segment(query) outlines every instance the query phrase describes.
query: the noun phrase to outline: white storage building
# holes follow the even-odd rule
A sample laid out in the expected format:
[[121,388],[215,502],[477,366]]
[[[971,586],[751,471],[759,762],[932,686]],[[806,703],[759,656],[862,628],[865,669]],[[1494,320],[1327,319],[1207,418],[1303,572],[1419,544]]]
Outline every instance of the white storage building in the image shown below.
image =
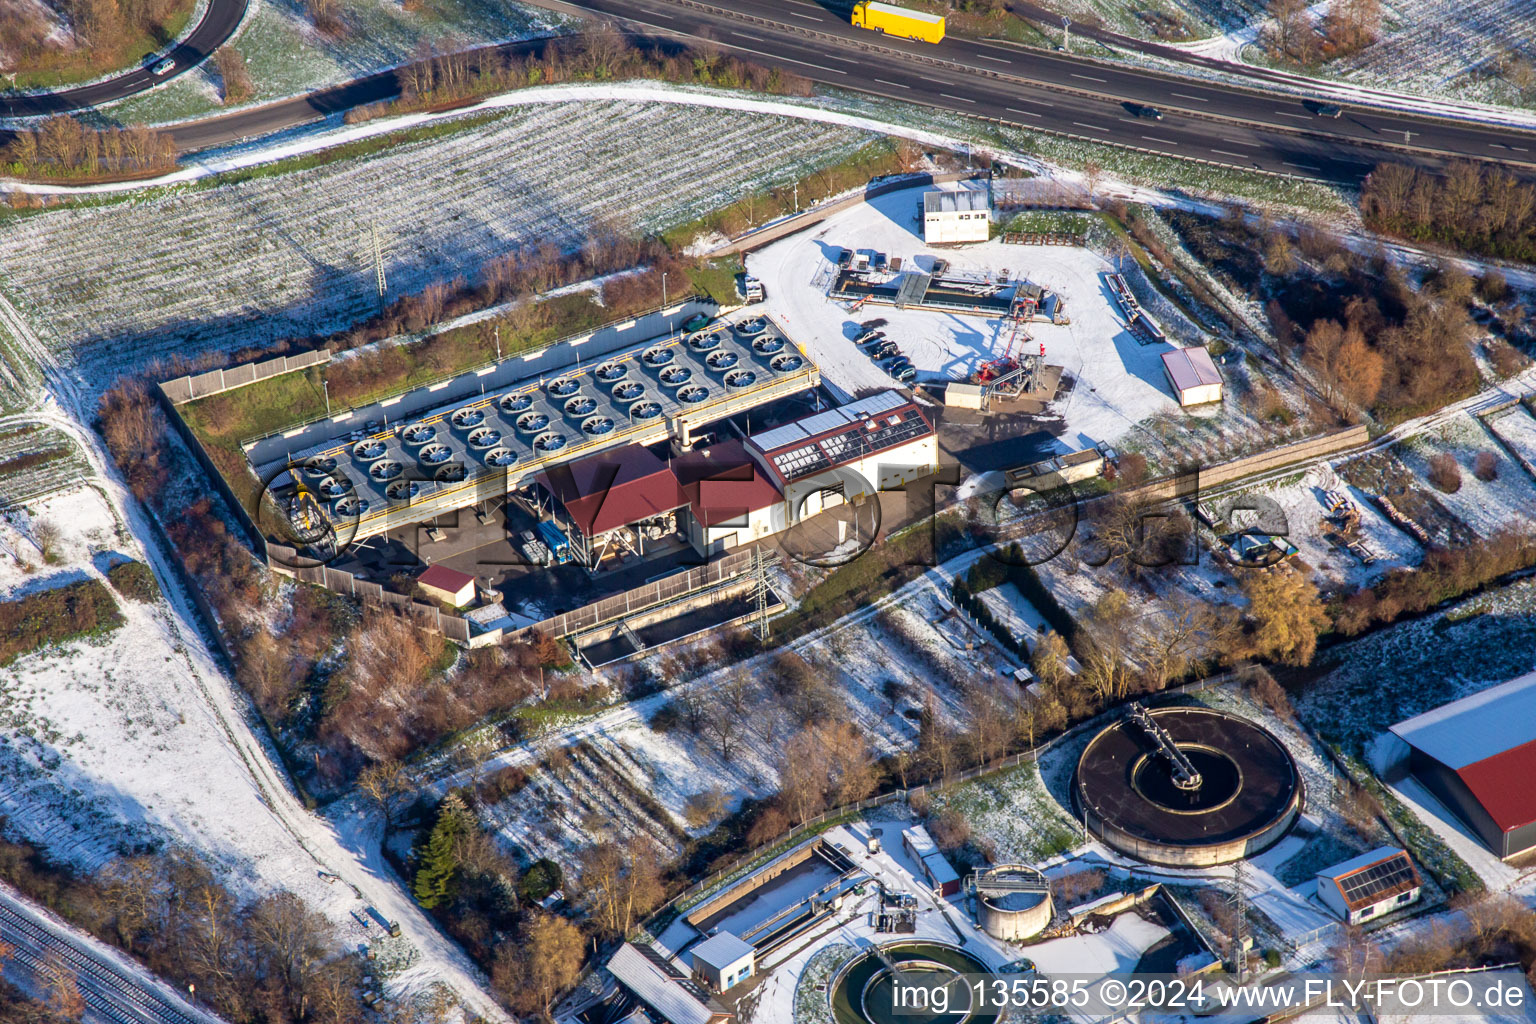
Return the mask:
[[1199,346],[1173,350],[1162,355],[1162,360],[1167,378],[1181,406],[1189,406],[1222,401],[1222,379],[1207,350]]
[[973,189],[951,191],[945,190],[926,192],[923,198],[923,236],[926,244],[952,244],[987,241],[990,234],[989,200],[985,191]]

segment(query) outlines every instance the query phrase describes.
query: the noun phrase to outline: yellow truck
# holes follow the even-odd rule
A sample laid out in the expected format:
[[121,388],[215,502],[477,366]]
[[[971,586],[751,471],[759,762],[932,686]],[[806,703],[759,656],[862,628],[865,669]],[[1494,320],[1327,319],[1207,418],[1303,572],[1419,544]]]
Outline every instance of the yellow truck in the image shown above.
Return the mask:
[[851,25],[894,36],[932,43],[939,43],[945,36],[945,16],[909,10],[894,5],[873,0],[861,0],[852,8]]

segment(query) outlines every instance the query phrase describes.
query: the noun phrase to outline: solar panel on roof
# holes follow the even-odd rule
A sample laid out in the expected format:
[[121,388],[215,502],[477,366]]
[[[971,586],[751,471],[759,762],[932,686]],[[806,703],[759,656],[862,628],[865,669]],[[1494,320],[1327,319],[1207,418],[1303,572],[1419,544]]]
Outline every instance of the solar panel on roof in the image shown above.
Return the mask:
[[798,425],[810,436],[840,427],[849,422],[849,417],[839,408],[826,411],[798,421]]
[[896,392],[887,390],[858,400],[843,407],[849,411],[856,418],[863,418],[872,416],[877,413],[896,408],[907,403],[906,399]]
[[1416,882],[1415,873],[1411,862],[1405,854],[1398,854],[1380,863],[1376,864],[1338,880],[1339,885],[1347,901],[1352,904],[1372,904],[1380,894],[1412,886]]
[[790,423],[752,436],[751,440],[763,451],[768,452],[803,439],[809,436],[797,423]]

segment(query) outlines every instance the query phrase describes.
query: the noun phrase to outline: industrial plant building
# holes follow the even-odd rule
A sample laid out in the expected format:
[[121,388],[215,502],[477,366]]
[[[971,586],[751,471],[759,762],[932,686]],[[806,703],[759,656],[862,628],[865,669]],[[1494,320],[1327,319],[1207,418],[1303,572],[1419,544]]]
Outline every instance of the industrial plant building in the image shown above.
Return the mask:
[[1536,740],[1536,672],[1454,702],[1392,726],[1390,731],[1408,745],[1407,769],[1500,858],[1508,859],[1536,848]]
[[956,244],[988,241],[990,234],[989,196],[984,191],[967,189],[951,191],[947,190],[926,192],[923,197],[923,237],[926,244]]
[[1384,846],[1317,873],[1317,893],[1320,900],[1349,924],[1360,924],[1416,902],[1421,894],[1422,882],[1411,860],[1404,850]]

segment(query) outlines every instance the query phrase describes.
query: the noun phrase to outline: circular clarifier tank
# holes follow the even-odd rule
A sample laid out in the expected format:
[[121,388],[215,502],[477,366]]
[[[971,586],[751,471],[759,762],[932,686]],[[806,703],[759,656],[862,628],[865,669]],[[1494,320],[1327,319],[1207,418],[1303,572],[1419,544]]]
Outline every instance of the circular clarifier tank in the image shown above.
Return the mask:
[[1078,761],[1072,793],[1089,829],[1117,850],[1153,863],[1181,866],[1208,866],[1250,857],[1277,841],[1299,815],[1304,791],[1295,762],[1283,744],[1269,732],[1250,721],[1212,709],[1193,707],[1163,707],[1129,715],[1102,730],[1089,742]]

